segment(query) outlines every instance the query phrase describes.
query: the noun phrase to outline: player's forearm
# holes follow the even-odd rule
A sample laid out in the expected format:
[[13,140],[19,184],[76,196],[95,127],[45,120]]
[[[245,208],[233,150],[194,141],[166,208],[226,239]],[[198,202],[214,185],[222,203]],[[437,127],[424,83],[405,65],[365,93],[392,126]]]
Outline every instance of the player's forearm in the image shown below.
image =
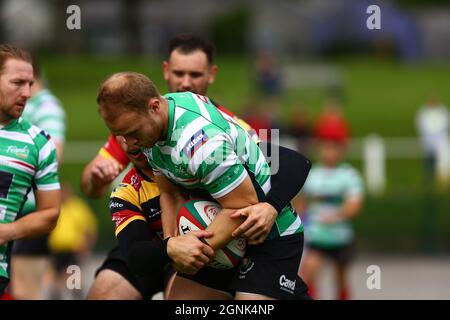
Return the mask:
[[160,195],[160,204],[162,212],[161,217],[163,233],[165,238],[175,236],[178,234],[177,221],[177,211],[181,206],[183,202],[183,199],[180,193],[170,193],[162,191]]
[[219,249],[227,245],[233,238],[232,233],[246,218],[242,218],[234,219],[229,216],[237,210],[235,209],[222,209],[207,228],[206,230],[210,231],[214,234],[206,240],[209,246],[215,250]]
[[[281,146],[279,146],[279,167],[278,172],[271,177],[271,188],[269,192],[266,196],[266,201],[270,204],[279,212],[299,193],[305,182],[311,167],[311,162],[304,156],[297,152]],[[266,150],[269,150],[271,144],[267,144]]]
[[3,237],[9,241],[26,238],[33,237],[41,235],[46,234],[53,230],[56,226],[59,214],[59,208],[49,208],[33,212],[19,219],[12,223],[4,225],[5,229],[3,231]]

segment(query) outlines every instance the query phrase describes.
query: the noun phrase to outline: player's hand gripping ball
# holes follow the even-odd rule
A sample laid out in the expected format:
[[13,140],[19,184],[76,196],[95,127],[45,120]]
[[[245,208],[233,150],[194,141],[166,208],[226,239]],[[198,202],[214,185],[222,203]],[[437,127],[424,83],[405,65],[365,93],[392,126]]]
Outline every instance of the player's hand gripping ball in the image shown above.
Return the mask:
[[[221,207],[218,203],[210,201],[196,199],[187,201],[179,210],[177,219],[180,236],[192,231],[206,229],[211,222],[221,210]],[[222,249],[216,250],[214,259],[210,264],[211,267],[222,269],[230,269],[237,265],[245,255],[247,243],[245,239],[241,238],[238,238],[231,241],[224,247]]]

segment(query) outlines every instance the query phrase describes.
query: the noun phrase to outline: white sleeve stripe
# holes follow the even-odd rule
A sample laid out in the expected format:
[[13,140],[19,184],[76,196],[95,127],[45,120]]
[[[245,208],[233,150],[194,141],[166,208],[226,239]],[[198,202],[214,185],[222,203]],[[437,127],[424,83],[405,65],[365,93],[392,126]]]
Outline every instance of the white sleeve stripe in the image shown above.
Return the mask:
[[215,199],[220,198],[226,195],[231,192],[235,189],[245,180],[248,175],[247,171],[245,170],[243,170],[243,171],[239,177],[232,183],[226,187],[219,191],[215,193],[212,193],[211,196],[215,198]]
[[54,162],[42,170],[38,171],[36,174],[36,179],[39,179],[51,172],[57,172],[58,167],[58,163],[56,162]]
[[176,125],[176,123],[182,116],[186,111],[186,109],[180,108],[175,108],[174,117],[174,125]]
[[289,235],[294,234],[296,230],[300,227],[302,223],[300,218],[297,214],[297,217],[295,221],[281,234],[279,235],[281,236],[285,236]]
[[199,108],[200,112],[207,120],[211,121],[211,118],[209,113],[207,109],[204,104],[204,103],[196,94],[191,95],[193,96],[196,103]]
[[266,159],[265,158],[262,154],[262,152],[260,152],[260,155],[256,164],[255,169],[255,174],[258,174],[260,171]]
[[58,183],[53,183],[51,184],[37,184],[37,189],[40,190],[45,191],[56,190],[60,189],[60,184]]
[[25,134],[21,133],[8,131],[6,130],[2,130],[2,138],[8,139],[11,140],[18,141],[30,144],[34,144],[34,143],[31,137],[30,139],[30,135]]
[[270,191],[271,187],[271,181],[270,176],[267,180],[261,187],[264,193],[266,194]]
[[39,151],[38,163],[42,163],[51,153],[52,151],[56,149],[53,141],[49,139]]
[[233,123],[229,123],[230,131],[230,135],[232,139],[234,144],[236,144],[236,143],[238,136],[238,129],[237,129],[235,124]]
[[238,162],[240,163],[238,159],[237,158],[236,154],[232,153],[228,155],[226,159],[212,171],[202,179],[202,182],[206,184],[210,184],[211,183],[222,175],[234,165]]

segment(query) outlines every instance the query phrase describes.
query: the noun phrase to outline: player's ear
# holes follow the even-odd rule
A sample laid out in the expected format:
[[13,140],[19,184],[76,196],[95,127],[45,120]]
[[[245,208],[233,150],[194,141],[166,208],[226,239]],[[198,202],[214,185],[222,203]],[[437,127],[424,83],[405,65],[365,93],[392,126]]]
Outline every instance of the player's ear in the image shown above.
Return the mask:
[[163,65],[163,75],[165,80],[168,81],[169,77],[169,65],[168,61],[164,61],[162,67]]
[[148,108],[150,112],[158,112],[160,108],[160,104],[161,102],[159,98],[157,97],[152,97],[154,98],[150,98],[148,102]]
[[211,66],[210,69],[208,82],[209,84],[213,84],[215,80],[218,69],[217,64],[216,66],[215,64]]

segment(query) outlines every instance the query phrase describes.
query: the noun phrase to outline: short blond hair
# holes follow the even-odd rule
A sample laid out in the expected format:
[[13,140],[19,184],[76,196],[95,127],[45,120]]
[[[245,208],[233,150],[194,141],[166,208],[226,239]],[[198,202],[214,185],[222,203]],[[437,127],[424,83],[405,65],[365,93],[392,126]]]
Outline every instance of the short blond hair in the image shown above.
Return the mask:
[[0,74],[2,73],[7,60],[10,59],[15,59],[24,61],[33,64],[32,62],[32,58],[31,54],[27,51],[23,49],[6,44],[0,44]]
[[147,109],[148,101],[152,98],[159,97],[160,95],[158,90],[152,81],[146,76],[142,74],[134,72],[123,72],[119,73],[116,73],[108,77],[100,86],[97,97],[97,103],[102,108],[116,108],[121,107],[142,112]]

